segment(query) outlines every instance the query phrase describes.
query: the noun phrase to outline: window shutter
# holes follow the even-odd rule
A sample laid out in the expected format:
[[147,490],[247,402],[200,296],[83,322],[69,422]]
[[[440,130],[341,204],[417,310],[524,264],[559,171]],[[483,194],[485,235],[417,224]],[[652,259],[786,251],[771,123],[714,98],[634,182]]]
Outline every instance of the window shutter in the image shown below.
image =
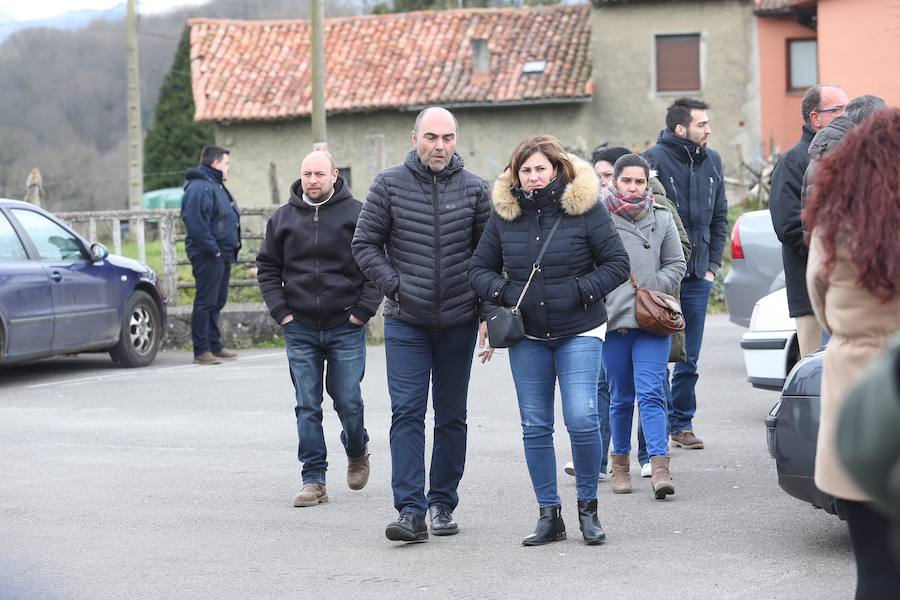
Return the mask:
[[658,92],[699,91],[701,87],[700,76],[700,37],[697,33],[689,35],[656,35],[656,88]]

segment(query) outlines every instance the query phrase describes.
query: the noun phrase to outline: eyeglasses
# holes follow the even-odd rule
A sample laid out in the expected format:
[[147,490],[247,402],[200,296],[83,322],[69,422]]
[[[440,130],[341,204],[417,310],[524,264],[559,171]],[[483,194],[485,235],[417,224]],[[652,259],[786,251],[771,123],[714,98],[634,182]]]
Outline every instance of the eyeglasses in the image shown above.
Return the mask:
[[821,109],[812,111],[818,113],[832,113],[843,112],[845,108],[844,104],[828,109]]

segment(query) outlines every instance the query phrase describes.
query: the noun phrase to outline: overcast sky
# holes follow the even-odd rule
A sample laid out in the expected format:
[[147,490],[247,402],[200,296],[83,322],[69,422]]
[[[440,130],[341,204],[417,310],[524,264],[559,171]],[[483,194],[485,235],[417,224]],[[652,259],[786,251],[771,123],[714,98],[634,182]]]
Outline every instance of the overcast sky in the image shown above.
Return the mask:
[[[28,20],[39,19],[56,16],[71,11],[83,9],[108,9],[120,4],[124,4],[125,0],[0,0],[0,9],[4,12],[18,20]],[[138,11],[145,14],[162,12],[175,7],[196,4],[202,4],[206,0],[138,0]]]

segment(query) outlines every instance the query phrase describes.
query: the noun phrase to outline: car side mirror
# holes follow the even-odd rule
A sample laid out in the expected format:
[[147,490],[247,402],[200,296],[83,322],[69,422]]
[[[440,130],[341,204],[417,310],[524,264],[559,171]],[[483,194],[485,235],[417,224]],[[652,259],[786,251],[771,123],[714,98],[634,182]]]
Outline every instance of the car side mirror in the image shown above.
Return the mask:
[[103,244],[99,243],[93,243],[90,247],[90,251],[93,262],[99,262],[105,259],[109,256],[109,251]]

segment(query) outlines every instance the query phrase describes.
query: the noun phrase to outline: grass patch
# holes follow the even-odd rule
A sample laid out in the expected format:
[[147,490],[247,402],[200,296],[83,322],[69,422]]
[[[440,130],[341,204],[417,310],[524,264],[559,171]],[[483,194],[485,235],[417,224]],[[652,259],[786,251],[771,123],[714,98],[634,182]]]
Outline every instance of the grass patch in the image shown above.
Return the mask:
[[[148,239],[145,244],[146,265],[153,269],[156,274],[161,277],[163,272],[163,263],[162,242],[158,239],[152,240]],[[263,302],[258,285],[243,287],[232,287],[229,291],[229,303],[259,303]],[[231,280],[255,280],[255,265],[243,265],[232,265]],[[138,260],[138,252],[137,241],[130,239],[123,239],[120,255]],[[177,270],[177,280],[179,284],[194,283],[192,272],[190,265],[178,265]],[[192,304],[195,296],[195,290],[191,288],[178,290],[178,305]],[[258,242],[254,241],[250,244],[245,243],[242,253],[242,258],[256,255]],[[183,242],[177,242],[177,253],[180,259],[186,257]],[[109,247],[112,253],[112,241],[105,239],[99,240]],[[254,246],[248,249],[247,245]]]

